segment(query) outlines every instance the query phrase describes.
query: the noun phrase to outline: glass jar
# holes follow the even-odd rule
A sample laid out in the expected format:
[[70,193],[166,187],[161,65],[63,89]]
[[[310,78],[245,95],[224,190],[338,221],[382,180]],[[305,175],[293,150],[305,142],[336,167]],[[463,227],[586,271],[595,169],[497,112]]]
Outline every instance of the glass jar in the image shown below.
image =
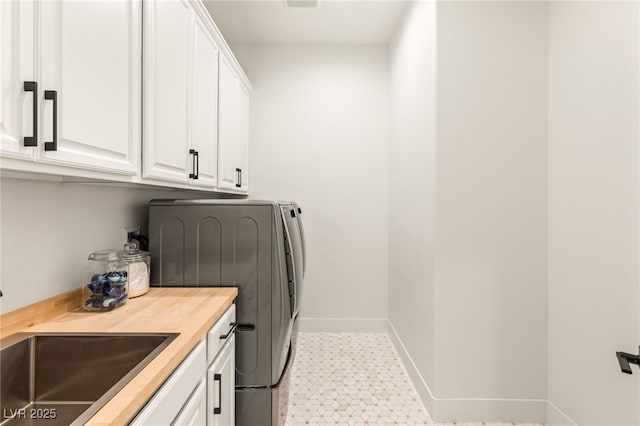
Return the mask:
[[128,273],[129,297],[132,298],[144,295],[149,291],[150,285],[150,257],[149,252],[139,251],[135,243],[129,243],[124,245],[124,249],[122,252],[122,258],[128,265]]
[[90,254],[88,258],[88,263],[85,273],[85,284],[82,289],[83,297],[83,305],[86,310],[93,311],[108,311],[122,305],[127,301],[129,292],[128,285],[128,265],[122,258],[119,252],[115,250],[101,250]]

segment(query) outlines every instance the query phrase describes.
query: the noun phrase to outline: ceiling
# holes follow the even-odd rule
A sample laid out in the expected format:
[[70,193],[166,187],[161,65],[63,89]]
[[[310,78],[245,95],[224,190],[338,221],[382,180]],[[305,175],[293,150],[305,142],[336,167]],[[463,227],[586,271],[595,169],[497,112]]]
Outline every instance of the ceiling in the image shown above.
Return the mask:
[[234,0],[203,0],[206,6],[228,43],[303,44],[344,44],[385,45],[390,41],[406,6],[407,2],[403,0],[373,1],[361,0],[321,0],[318,8],[287,7],[283,0],[266,0],[256,1]]

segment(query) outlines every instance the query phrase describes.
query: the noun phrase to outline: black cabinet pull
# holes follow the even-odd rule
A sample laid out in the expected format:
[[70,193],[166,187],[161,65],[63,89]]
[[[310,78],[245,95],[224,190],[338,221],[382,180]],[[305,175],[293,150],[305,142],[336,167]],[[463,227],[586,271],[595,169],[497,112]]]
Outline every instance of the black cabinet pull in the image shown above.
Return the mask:
[[198,179],[199,171],[199,152],[193,149],[190,149],[189,152],[192,156],[192,171],[194,172],[189,174],[189,178],[196,180]]
[[197,151],[195,151],[196,167],[195,174],[196,172],[194,179],[198,179],[199,177],[199,152]]
[[218,381],[218,389],[219,399],[218,404],[220,404],[216,407],[214,406],[213,414],[221,414],[222,398],[222,379],[221,374],[215,373],[214,374],[214,382]]
[[622,372],[628,374],[632,374],[632,372],[630,364],[635,364],[640,366],[640,354],[636,355],[623,352],[615,352]]
[[44,143],[45,151],[57,151],[57,91],[45,90],[44,95],[44,100],[53,100],[53,126],[52,141]]
[[33,147],[37,146],[38,119],[38,98],[38,83],[33,81],[25,81],[22,89],[26,92],[32,92],[33,100],[32,115],[33,119],[32,130],[32,136],[24,136],[24,147]]
[[236,178],[237,182],[235,186],[239,188],[241,187],[241,170],[240,168],[236,168]]
[[237,325],[235,322],[231,322],[233,323],[230,323],[231,328],[229,330],[226,334],[220,336],[220,340],[224,340],[228,338],[229,336],[230,335],[234,333],[237,327]]

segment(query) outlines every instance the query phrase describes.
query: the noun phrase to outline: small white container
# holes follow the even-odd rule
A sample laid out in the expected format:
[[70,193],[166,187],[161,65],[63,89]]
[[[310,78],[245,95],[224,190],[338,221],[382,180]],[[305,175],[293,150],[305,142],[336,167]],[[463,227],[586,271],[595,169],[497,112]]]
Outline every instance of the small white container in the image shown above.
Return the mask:
[[148,252],[138,250],[136,244],[129,243],[124,245],[124,249],[122,252],[122,258],[128,265],[128,276],[129,298],[132,298],[144,295],[150,290],[150,256]]

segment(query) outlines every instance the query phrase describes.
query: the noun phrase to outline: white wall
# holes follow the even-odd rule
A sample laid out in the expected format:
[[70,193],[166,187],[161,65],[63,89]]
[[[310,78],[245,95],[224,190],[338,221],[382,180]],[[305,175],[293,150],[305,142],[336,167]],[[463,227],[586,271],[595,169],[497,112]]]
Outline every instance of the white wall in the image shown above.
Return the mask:
[[435,127],[436,85],[436,14],[435,1],[411,3],[389,47],[390,57],[390,126],[389,157],[389,320],[392,326],[391,335],[400,338],[422,378],[414,377],[417,387],[430,412],[434,409],[429,392],[420,382],[434,383],[435,330],[434,317],[435,198],[436,154]]
[[2,256],[0,260],[0,288],[4,294],[1,300],[2,314],[64,292],[81,288],[84,270],[89,254],[100,249],[121,249],[124,243],[122,227],[142,225],[146,228],[148,221],[147,202],[154,198],[208,198],[206,193],[198,192],[141,188],[126,188],[114,186],[62,183],[54,181],[0,178],[0,243]]
[[[436,368],[435,391],[440,398],[521,399],[544,399],[546,395],[547,313],[546,266],[547,116],[547,5],[542,2],[446,2],[438,4],[437,216],[436,295]],[[467,415],[482,415],[469,408]]]
[[[437,4],[437,56],[434,60],[433,4],[416,4],[410,10],[391,47],[391,82],[390,200],[407,199],[407,223],[390,219],[391,232],[401,232],[390,239],[390,319],[421,377],[431,415],[437,420],[543,421],[546,414],[547,311],[546,256],[547,4],[538,2],[446,2]],[[437,108],[433,109],[434,90],[432,86],[434,61],[437,68]],[[412,192],[400,184],[406,179]],[[438,126],[434,143],[433,121]],[[416,171],[402,170],[403,163]]]
[[250,140],[251,198],[297,200],[303,208],[309,255],[301,313],[301,329],[385,330],[387,314],[387,257],[388,253],[387,224],[388,59],[385,47],[312,45],[302,46],[270,45],[235,45],[233,49],[254,87],[252,98]]
[[637,352],[640,335],[638,252],[639,178],[638,162],[639,90],[639,30],[637,2],[555,2],[550,4],[549,115],[549,399],[552,404],[549,415],[549,424],[628,425],[640,425],[640,388],[637,368],[632,376],[620,374],[614,351]]

